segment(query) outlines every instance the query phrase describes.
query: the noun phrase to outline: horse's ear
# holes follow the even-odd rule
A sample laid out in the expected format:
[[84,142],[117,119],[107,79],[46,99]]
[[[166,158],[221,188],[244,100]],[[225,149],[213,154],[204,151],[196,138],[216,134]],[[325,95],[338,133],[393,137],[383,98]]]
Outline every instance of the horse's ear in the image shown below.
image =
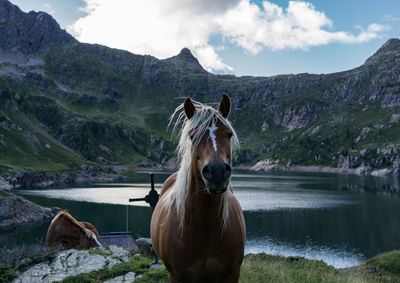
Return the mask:
[[189,97],[187,97],[184,102],[184,111],[186,116],[188,120],[191,119],[194,114],[196,110],[196,109],[192,101]]
[[221,113],[224,118],[228,118],[229,114],[230,114],[231,106],[231,99],[225,94],[223,94],[223,96],[220,102],[219,108],[219,112]]

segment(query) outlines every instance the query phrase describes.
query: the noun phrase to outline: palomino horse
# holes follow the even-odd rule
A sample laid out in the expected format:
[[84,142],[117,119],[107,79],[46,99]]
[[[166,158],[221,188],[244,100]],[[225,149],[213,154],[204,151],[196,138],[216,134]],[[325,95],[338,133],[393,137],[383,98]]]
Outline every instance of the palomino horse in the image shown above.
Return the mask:
[[46,239],[46,243],[48,247],[54,247],[61,246],[64,248],[70,248],[87,249],[91,247],[96,247],[101,246],[99,239],[99,234],[95,227],[91,223],[87,222],[79,222],[66,211],[60,211],[54,218],[49,226]]
[[151,224],[151,237],[155,251],[163,261],[170,275],[171,282],[238,282],[244,253],[245,235],[245,224],[241,207],[232,192],[230,180],[232,145],[238,145],[236,133],[227,119],[230,113],[231,103],[229,96],[223,95],[218,111],[187,98],[183,105],[178,107],[172,117],[183,108],[185,115],[179,114],[176,124],[183,123],[178,147],[179,157],[181,161],[179,170],[168,178],[163,185],[159,201],[153,213]]

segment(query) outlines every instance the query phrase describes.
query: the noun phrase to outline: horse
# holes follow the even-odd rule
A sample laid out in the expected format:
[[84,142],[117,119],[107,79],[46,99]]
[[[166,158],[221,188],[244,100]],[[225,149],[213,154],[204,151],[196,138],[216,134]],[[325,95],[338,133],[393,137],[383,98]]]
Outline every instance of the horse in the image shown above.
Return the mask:
[[66,211],[60,211],[53,219],[50,224],[47,232],[46,241],[46,245],[49,247],[56,247],[60,246],[64,248],[68,248],[87,249],[93,247],[100,247],[102,246],[99,241],[99,234],[95,227],[91,223],[87,222],[79,222]]
[[231,100],[225,93],[220,102],[218,110],[187,98],[182,105],[178,106],[171,117],[171,121],[176,118],[174,130],[181,124],[180,138],[178,146],[178,155],[180,162],[179,170],[167,178],[163,185],[158,202],[152,216],[150,230],[154,250],[164,263],[169,273],[171,282],[238,282],[240,274],[240,267],[243,261],[246,230],[243,214],[239,203],[233,194],[231,183],[232,148],[239,145],[237,136],[228,119],[231,107]]

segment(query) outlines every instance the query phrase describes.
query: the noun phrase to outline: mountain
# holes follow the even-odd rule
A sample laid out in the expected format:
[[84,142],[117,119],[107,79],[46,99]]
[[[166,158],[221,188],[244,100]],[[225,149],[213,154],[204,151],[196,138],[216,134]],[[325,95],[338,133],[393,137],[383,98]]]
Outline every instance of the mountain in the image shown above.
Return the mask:
[[59,25],[49,14],[42,12],[36,12],[32,11],[28,13],[24,13],[16,6],[5,0],[0,0],[0,47],[5,50],[19,51],[25,54],[30,54],[38,51],[43,52],[50,50],[53,47],[75,42],[77,41],[64,30],[61,30]]
[[192,55],[191,51],[187,48],[183,48],[179,54],[170,58],[166,59],[165,61],[173,64],[181,69],[191,73],[204,73],[206,72],[200,64],[198,60]]
[[387,169],[388,173],[399,174],[400,168],[400,40],[390,39],[362,65],[351,70],[329,74],[303,74],[262,77],[215,75],[204,70],[189,49],[185,48],[176,56],[162,60],[149,56],[136,55],[129,52],[95,44],[80,43],[61,29],[52,17],[42,12],[24,13],[7,1],[0,0],[0,100],[0,168],[39,168],[43,170],[58,170],[75,168],[81,164],[123,164],[141,166],[172,163],[177,139],[167,129],[168,118],[186,95],[202,102],[218,102],[223,92],[231,96],[233,107],[231,120],[239,135],[241,149],[235,156],[235,164],[253,164],[260,160],[285,166],[289,164],[312,165],[362,169],[365,174],[378,169]]

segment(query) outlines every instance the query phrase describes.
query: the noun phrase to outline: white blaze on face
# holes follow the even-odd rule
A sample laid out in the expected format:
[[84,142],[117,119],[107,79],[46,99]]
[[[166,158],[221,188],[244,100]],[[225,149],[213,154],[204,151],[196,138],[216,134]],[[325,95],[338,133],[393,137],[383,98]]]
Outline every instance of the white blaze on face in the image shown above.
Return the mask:
[[207,128],[209,130],[209,134],[212,141],[214,151],[217,152],[217,145],[215,133],[214,133],[218,128],[213,121],[212,125]]

